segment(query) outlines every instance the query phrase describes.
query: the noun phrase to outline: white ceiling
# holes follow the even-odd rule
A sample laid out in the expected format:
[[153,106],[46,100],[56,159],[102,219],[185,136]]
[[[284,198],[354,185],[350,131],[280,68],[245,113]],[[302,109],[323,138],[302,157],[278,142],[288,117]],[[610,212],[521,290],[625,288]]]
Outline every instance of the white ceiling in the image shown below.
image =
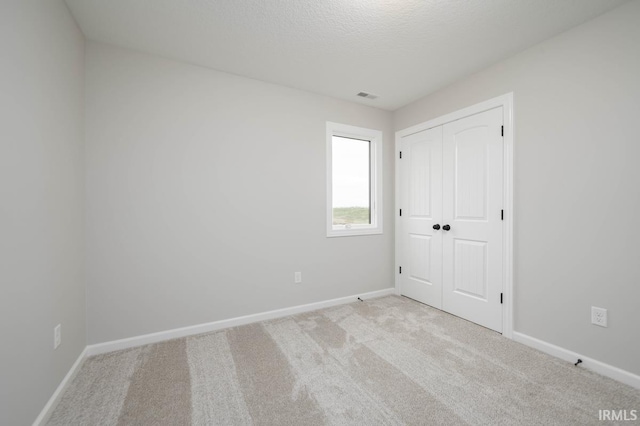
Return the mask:
[[[393,110],[511,55],[618,6],[627,0],[65,0],[87,38],[155,54],[243,76]],[[377,100],[362,99],[355,95],[362,90],[379,96]]]

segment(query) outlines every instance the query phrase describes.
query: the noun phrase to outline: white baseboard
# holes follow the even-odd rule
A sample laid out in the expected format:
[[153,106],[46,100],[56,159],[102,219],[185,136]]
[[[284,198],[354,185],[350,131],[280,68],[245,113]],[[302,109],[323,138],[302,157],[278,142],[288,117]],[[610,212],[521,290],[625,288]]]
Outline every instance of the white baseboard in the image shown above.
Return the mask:
[[86,346],[61,382],[51,397],[34,422],[32,426],[38,426],[46,424],[67,387],[79,371],[87,356],[87,348]]
[[640,389],[640,376],[591,358],[585,356],[555,345],[518,332],[513,331],[513,340],[563,360],[574,363],[579,359],[583,360],[580,366],[638,389]]
[[105,353],[183,337],[205,333],[218,330],[287,316],[357,301],[358,297],[365,299],[380,297],[396,293],[394,287],[386,289],[334,299],[286,308],[255,314],[207,323],[143,335],[87,346],[87,356],[91,356]]

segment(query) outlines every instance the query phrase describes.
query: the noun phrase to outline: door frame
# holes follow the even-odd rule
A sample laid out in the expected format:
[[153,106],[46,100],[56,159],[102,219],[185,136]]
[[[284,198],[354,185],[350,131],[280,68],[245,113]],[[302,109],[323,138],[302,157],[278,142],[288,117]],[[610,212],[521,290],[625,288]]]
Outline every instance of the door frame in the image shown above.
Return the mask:
[[395,222],[395,292],[400,296],[400,278],[399,274],[401,263],[400,255],[401,251],[401,225],[399,213],[400,205],[400,151],[401,141],[403,137],[449,123],[482,112],[499,107],[503,107],[504,139],[504,179],[503,184],[504,218],[503,246],[504,250],[503,269],[504,278],[503,285],[503,336],[513,340],[513,322],[514,312],[513,301],[514,297],[513,290],[514,251],[513,236],[514,210],[513,196],[514,192],[513,184],[514,168],[513,160],[514,146],[514,121],[513,92],[505,94],[422,123],[395,132],[395,203],[396,207]]

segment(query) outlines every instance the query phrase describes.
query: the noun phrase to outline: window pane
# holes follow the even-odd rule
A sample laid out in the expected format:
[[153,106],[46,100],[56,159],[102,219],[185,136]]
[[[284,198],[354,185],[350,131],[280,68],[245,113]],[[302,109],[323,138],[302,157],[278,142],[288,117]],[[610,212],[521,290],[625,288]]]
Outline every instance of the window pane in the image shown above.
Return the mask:
[[371,224],[370,195],[370,141],[333,136],[332,141],[332,187],[333,209],[333,225]]

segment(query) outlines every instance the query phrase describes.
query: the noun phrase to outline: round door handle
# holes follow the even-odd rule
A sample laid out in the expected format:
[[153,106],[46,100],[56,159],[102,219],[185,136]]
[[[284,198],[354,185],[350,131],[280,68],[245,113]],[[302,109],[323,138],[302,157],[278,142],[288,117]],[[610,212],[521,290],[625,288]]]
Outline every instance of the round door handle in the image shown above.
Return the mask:
[[441,228],[439,224],[435,224],[434,226],[433,224],[433,229],[435,230],[439,230]]
[[446,224],[448,225],[444,225],[442,228],[443,230],[448,231],[451,229],[450,225]]

